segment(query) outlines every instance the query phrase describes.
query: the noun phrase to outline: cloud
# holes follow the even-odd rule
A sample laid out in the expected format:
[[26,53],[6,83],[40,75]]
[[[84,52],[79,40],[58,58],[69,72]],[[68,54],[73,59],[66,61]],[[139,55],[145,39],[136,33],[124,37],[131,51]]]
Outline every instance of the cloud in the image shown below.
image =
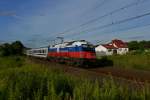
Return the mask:
[[25,19],[21,16],[14,14],[16,15],[12,15],[13,18],[21,20],[23,20]]
[[16,14],[16,12],[12,11],[0,11],[0,16],[15,16]]

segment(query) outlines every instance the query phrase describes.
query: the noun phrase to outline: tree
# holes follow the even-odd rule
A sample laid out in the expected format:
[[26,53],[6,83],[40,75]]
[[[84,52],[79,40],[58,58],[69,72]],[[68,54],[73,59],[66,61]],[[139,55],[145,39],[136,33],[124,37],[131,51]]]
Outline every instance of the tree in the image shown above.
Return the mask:
[[1,50],[1,55],[4,56],[9,56],[11,53],[11,45],[7,43],[6,43],[2,45]]
[[142,51],[146,49],[150,49],[150,41],[146,41],[145,40],[141,41],[137,42],[139,41],[132,41],[128,43],[128,46],[130,50],[137,50]]
[[19,54],[19,55],[23,54],[23,50],[24,48],[23,44],[19,41],[16,41],[11,44],[12,48],[12,54],[16,54],[14,55]]
[[132,41],[128,43],[129,50],[138,50],[139,48],[138,42],[136,41]]
[[1,55],[4,56],[17,55],[22,55],[23,53],[24,48],[23,44],[19,41],[16,41],[11,44],[6,43],[2,45],[0,51],[1,51]]

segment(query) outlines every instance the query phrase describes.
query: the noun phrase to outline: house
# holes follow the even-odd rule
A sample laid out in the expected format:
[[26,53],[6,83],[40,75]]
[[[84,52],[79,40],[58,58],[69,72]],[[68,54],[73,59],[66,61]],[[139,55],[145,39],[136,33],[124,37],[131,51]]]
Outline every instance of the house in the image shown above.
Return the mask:
[[97,55],[103,56],[107,55],[111,55],[117,53],[117,48],[115,47],[111,44],[104,44],[100,45],[95,48],[96,54]]
[[126,43],[121,40],[115,39],[116,40],[112,40],[112,44],[115,45],[113,46],[117,48],[117,54],[121,54],[119,55],[125,54],[130,51],[129,50],[127,43]]
[[123,55],[121,54],[126,54],[129,50],[127,44],[128,43],[126,43],[121,40],[115,39],[116,40],[111,40],[113,41],[107,44],[103,44],[99,45],[95,48],[96,54],[96,55],[101,56],[109,55],[118,54]]

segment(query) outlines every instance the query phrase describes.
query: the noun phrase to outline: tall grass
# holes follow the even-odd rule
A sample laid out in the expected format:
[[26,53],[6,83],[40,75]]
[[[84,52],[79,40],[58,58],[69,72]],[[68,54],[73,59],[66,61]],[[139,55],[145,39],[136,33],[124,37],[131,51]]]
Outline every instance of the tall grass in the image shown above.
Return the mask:
[[[66,75],[63,71],[53,68],[53,69],[48,68],[43,65],[38,65],[33,63],[29,63],[25,61],[20,61],[23,63],[22,66],[14,67],[7,67],[0,70],[0,100],[119,100],[117,99],[123,100],[134,99],[143,100],[150,99],[150,86],[148,85],[140,89],[131,89],[127,86],[126,88],[116,84],[113,80],[114,79],[108,80],[102,80],[102,82],[97,81],[99,80],[94,81],[94,82],[87,79],[70,76]],[[19,61],[15,63],[20,63]]]
[[150,54],[148,53],[143,53],[145,54],[141,53],[143,54],[134,54],[120,55],[116,55],[110,56],[110,59],[113,60],[114,66],[114,67],[129,68],[134,69],[138,69],[149,70],[150,72]]
[[0,57],[0,70],[3,69],[10,68],[21,67],[23,65],[24,61],[24,57],[16,56],[10,56],[6,57]]

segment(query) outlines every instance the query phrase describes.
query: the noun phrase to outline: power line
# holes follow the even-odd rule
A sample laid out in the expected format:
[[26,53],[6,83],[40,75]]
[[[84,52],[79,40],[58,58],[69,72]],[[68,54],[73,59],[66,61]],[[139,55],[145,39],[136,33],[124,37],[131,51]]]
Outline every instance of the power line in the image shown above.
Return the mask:
[[149,16],[150,14],[150,12],[140,15],[132,17],[122,20],[108,24],[101,26],[89,29],[82,31],[78,32],[80,33],[89,32],[102,29],[106,27],[110,27],[110,26],[119,24],[123,23],[137,19],[147,16]]
[[[120,31],[116,30],[110,32],[107,32],[107,34],[113,33],[114,32],[127,31],[134,29],[139,28],[150,26],[150,23],[148,23],[148,24],[140,26],[135,26],[128,28],[119,29],[119,30]],[[95,40],[96,43],[99,44],[97,43],[104,41],[102,40]],[[104,30],[102,33],[106,33]]]
[[93,11],[102,6],[107,2],[109,1],[107,0],[103,0],[102,2],[98,4],[89,11]]
[[114,10],[113,11],[103,15],[94,19],[88,21],[84,23],[79,25],[79,26],[71,28],[63,32],[62,34],[66,33],[78,28],[88,25],[97,21],[104,18],[113,14],[121,11],[128,8],[139,4],[140,3],[142,3],[146,1],[147,0],[139,0],[137,1],[132,3],[124,6],[118,9]]
[[134,26],[129,28],[125,28],[118,31],[107,32],[109,33],[118,32],[127,30],[126,31],[133,29],[139,28],[143,27],[150,26],[150,23],[148,23],[148,24],[140,26]]
[[[125,28],[113,31],[112,31],[108,33],[116,32],[119,31],[117,32],[121,31],[125,31],[126,30],[127,31],[133,29],[139,28],[143,27],[150,26],[150,23],[140,26],[134,26],[129,28]],[[104,32],[103,31],[103,33],[104,33]]]

